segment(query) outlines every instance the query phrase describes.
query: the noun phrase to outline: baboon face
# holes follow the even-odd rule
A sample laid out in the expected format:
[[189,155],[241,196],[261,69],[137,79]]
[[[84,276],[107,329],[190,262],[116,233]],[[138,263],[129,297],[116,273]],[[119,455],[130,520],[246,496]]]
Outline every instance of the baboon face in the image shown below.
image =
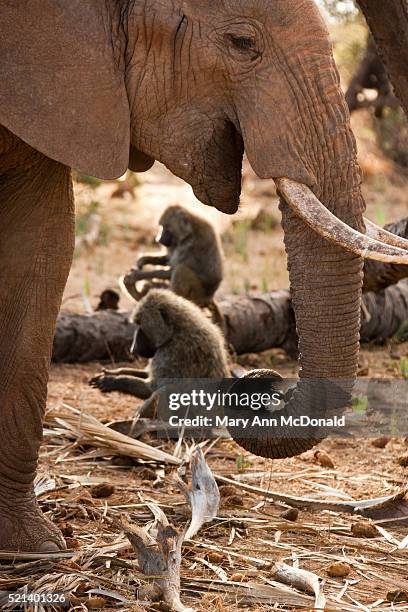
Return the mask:
[[153,358],[156,352],[156,348],[143,330],[139,327],[135,332],[131,349],[131,353],[135,356],[140,356],[149,359]]
[[106,310],[110,309],[114,310],[118,310],[119,306],[120,297],[118,293],[113,290],[107,289],[102,292],[100,296],[100,301],[96,310]]
[[192,217],[188,211],[179,206],[170,206],[164,213],[158,223],[163,227],[157,238],[157,242],[168,248],[174,248],[179,244],[191,236],[193,230]]
[[132,347],[132,351],[141,356],[147,358],[152,358],[158,349],[167,343],[173,337],[173,327],[168,310],[165,304],[154,297],[156,292],[152,291],[140,302],[134,318],[137,329]]

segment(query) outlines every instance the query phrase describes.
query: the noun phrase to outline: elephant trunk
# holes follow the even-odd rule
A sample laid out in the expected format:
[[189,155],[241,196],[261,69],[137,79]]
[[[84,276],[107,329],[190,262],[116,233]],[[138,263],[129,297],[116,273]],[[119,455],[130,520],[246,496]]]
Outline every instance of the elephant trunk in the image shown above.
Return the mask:
[[[296,388],[282,410],[273,415],[286,418],[306,415],[316,418],[337,415],[348,405],[358,365],[360,311],[363,259],[357,254],[350,252],[321,236],[294,212],[285,199],[281,198],[280,206],[287,253],[292,297],[299,339],[300,367],[300,379]],[[309,185],[322,204],[337,217],[356,230],[365,234],[363,215],[365,206],[361,191],[361,173],[356,160],[355,141],[350,129],[343,96],[337,83],[330,90],[330,105],[323,100],[316,114],[316,106],[302,123],[309,126],[309,133],[304,135],[302,158],[312,179]],[[320,430],[305,430],[292,427],[280,427],[278,435],[274,428],[253,431],[250,439],[242,439],[237,431],[231,432],[238,443],[255,454],[271,458],[282,458],[296,455],[313,447],[324,436]],[[297,180],[296,171],[288,168],[287,176]],[[317,91],[327,91],[327,87],[319,87]],[[316,87],[309,87],[308,91],[316,91]],[[329,74],[335,74],[333,66]]]

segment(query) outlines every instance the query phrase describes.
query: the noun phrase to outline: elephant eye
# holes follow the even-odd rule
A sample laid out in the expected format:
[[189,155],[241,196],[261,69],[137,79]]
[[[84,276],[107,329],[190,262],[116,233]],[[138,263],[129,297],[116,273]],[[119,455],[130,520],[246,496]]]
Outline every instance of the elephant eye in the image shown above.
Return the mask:
[[228,37],[229,39],[236,48],[242,50],[254,50],[255,44],[255,40],[249,37],[237,36],[233,34],[229,34]]

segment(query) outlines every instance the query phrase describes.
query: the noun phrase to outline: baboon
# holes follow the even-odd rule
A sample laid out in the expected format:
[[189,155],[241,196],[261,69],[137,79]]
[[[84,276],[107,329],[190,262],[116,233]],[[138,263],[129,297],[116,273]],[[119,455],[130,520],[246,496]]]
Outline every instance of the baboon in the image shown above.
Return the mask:
[[174,379],[221,379],[229,376],[227,356],[223,337],[218,327],[209,320],[195,304],[167,290],[159,289],[151,289],[138,305],[134,317],[137,328],[131,350],[132,353],[150,360],[146,370],[127,368],[105,371],[90,380],[90,385],[104,392],[119,391],[147,400],[141,411],[145,414],[151,406],[153,396],[157,390],[164,386],[166,381]]
[[119,310],[120,295],[115,290],[107,289],[102,292],[100,296],[100,300],[98,306],[96,307],[96,311],[105,310]]
[[[368,40],[365,54],[352,80],[346,93],[346,99],[351,113],[356,110],[363,107],[373,107],[375,110],[375,116],[380,119],[383,117],[385,107],[388,106],[395,108],[400,106],[393,92],[384,64],[379,56],[374,38],[371,35]],[[372,89],[377,91],[377,99],[372,101],[366,99],[363,93],[365,89]]]
[[[207,221],[178,205],[173,205],[166,209],[159,221],[162,229],[157,239],[159,243],[167,248],[167,254],[144,254],[137,260],[137,268],[133,269],[124,277],[122,282],[131,296],[138,300],[152,288],[159,287],[168,287],[175,293],[193,302],[202,308],[209,308],[214,321],[223,329],[224,325],[224,319],[214,299],[214,295],[223,279],[223,255],[220,241],[212,225]],[[139,292],[136,287],[136,283],[143,280],[148,281]],[[144,270],[146,265],[161,266],[152,270]]]

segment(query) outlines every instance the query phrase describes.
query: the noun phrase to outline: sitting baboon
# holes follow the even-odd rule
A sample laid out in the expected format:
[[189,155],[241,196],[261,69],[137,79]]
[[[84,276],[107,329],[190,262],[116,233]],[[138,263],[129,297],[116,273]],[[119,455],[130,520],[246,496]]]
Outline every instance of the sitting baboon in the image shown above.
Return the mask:
[[[229,376],[226,351],[223,337],[218,327],[211,322],[196,305],[183,298],[163,289],[152,289],[140,302],[135,312],[134,321],[137,326],[131,352],[136,355],[151,359],[146,370],[139,370],[128,368],[106,371],[90,380],[90,385],[104,392],[119,391],[147,400],[170,379],[221,379]],[[146,402],[144,412],[150,407],[150,403]]]
[[98,306],[96,307],[96,311],[105,310],[119,310],[120,295],[115,290],[107,289],[102,292],[100,296],[100,300]]
[[[152,288],[159,287],[168,287],[175,293],[193,302],[202,308],[207,308],[211,311],[214,321],[223,328],[223,317],[213,297],[223,278],[223,256],[220,241],[211,224],[205,220],[178,205],[168,207],[159,220],[162,230],[157,241],[168,249],[166,254],[144,254],[137,260],[137,268],[131,270],[123,279],[123,283],[130,295],[138,300]],[[143,281],[150,281],[145,284],[141,291],[136,290],[136,282]],[[144,270],[146,265],[161,266],[151,270]]]

